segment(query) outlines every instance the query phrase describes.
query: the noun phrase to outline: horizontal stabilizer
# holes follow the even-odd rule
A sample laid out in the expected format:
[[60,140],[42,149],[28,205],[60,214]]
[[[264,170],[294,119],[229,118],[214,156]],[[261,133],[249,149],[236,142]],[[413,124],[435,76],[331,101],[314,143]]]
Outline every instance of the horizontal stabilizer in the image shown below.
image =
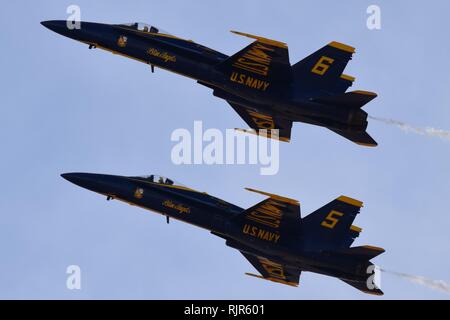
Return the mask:
[[353,108],[360,108],[378,96],[376,93],[365,91],[353,91],[340,95],[315,98],[312,100],[320,103],[339,106],[343,106]]
[[365,131],[349,131],[330,129],[332,131],[357,144],[360,145],[370,147],[375,147],[378,145],[376,141]]
[[357,257],[362,260],[370,260],[381,254],[385,252],[386,251],[382,248],[377,247],[373,246],[356,246],[358,247],[349,248],[346,253],[352,256]]
[[359,246],[355,247],[344,249],[329,252],[330,254],[349,257],[359,261],[368,261],[385,252],[386,251],[382,248],[371,246]]
[[370,289],[365,281],[353,281],[345,280],[341,279],[342,281],[355,288],[367,294],[375,295],[380,296],[384,294],[380,289],[375,287],[371,288]]

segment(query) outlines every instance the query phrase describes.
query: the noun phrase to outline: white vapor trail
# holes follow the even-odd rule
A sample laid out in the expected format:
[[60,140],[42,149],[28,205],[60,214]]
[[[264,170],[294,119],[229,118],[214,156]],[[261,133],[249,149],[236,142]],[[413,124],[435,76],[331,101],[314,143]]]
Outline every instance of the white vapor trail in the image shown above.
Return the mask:
[[412,132],[417,134],[424,135],[432,137],[438,137],[442,139],[450,141],[450,131],[447,131],[430,127],[423,128],[419,127],[416,127],[406,123],[395,120],[375,117],[369,115],[369,118],[378,121],[383,122],[383,123],[396,126],[405,132]]
[[398,272],[381,269],[381,271],[387,273],[400,277],[409,281],[429,288],[435,290],[450,294],[450,285],[444,281],[442,280],[435,280],[431,279],[421,276],[407,274]]

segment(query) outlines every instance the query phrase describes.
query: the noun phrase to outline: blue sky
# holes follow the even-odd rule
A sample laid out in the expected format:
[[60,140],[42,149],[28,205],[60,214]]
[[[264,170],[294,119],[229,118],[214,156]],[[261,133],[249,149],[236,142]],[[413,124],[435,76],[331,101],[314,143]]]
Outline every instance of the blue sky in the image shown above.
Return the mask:
[[[359,147],[322,128],[299,124],[294,125],[292,143],[280,145],[281,167],[276,176],[260,176],[258,166],[175,166],[170,159],[170,133],[177,128],[192,128],[194,120],[203,120],[204,127],[224,129],[244,126],[243,122],[225,102],[212,96],[211,92],[193,81],[159,69],[153,75],[146,65],[99,50],[88,50],[86,46],[53,33],[41,26],[39,21],[66,18],[66,7],[73,3],[80,5],[82,20],[112,23],[144,21],[228,54],[234,54],[251,41],[227,32],[237,30],[288,42],[292,64],[333,40],[355,46],[357,51],[345,72],[358,78],[352,88],[377,92],[380,96],[364,108],[372,115],[400,120],[417,125],[450,129],[450,61],[447,56],[450,48],[447,38],[449,2],[365,1],[225,1],[214,3],[202,0],[194,2],[176,1],[14,1],[3,2],[0,18],[2,52],[0,85],[1,91],[0,125],[2,182],[0,186],[0,298],[43,298],[256,299],[372,299],[338,280],[308,273],[303,273],[299,289],[246,277],[243,272],[254,272],[253,268],[239,253],[205,231],[176,221],[167,226],[162,216],[114,201],[107,203],[103,197],[74,186],[58,176],[62,172],[81,171],[129,175],[160,173],[246,208],[261,200],[261,196],[243,190],[248,187],[299,199],[303,216],[342,194],[362,200],[366,204],[355,223],[364,229],[354,245],[370,244],[386,248],[386,252],[373,261],[385,268],[450,281],[449,235],[450,181],[450,143],[441,140],[404,133],[395,128],[371,121],[368,131],[380,144],[373,149]],[[381,280],[385,299],[448,299],[448,295],[415,285],[386,274]],[[372,32],[366,28],[366,6],[376,3],[382,9],[382,30]],[[82,271],[82,291],[66,290],[66,266],[78,264]]]

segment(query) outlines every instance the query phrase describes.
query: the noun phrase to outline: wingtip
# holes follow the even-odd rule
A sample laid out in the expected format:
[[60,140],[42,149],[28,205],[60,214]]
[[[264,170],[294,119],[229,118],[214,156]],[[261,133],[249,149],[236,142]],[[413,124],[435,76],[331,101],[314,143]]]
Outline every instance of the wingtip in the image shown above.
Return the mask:
[[380,253],[381,254],[385,252],[385,249],[384,248],[368,245],[364,245],[363,247],[367,249],[369,249],[375,251],[379,251]]
[[290,286],[294,287],[298,287],[299,285],[298,283],[285,281],[283,280],[270,277],[266,278],[260,275],[253,274],[253,273],[246,272],[245,275],[253,277],[260,279],[269,281],[279,283]]
[[356,142],[358,145],[366,147],[377,147],[378,145],[378,143],[374,142],[376,143],[366,143]]
[[287,48],[287,44],[283,42],[266,38],[264,37],[254,35],[247,33],[237,31],[233,30],[230,30],[230,32],[235,34],[243,36],[254,39],[262,43],[263,43],[277,47],[283,48]]
[[247,188],[246,186],[245,190],[252,192],[261,194],[269,197],[276,200],[287,203],[293,205],[300,205],[300,203],[298,200],[281,196],[274,194],[258,190],[251,188]]
[[376,97],[378,96],[378,94],[374,92],[362,90],[355,90],[357,91],[352,91],[352,93],[358,94],[371,96]]
[[[290,143],[291,141],[291,139],[287,137],[280,137],[279,135],[275,136],[273,136],[268,132],[270,134],[264,135],[265,134],[260,134],[260,130],[250,129],[234,128],[234,130],[235,130],[242,133],[252,134],[266,138],[271,139],[277,140],[283,142]],[[267,131],[271,131],[269,130],[271,129],[267,130]]]
[[333,41],[328,44],[328,45],[343,51],[344,51],[354,54],[356,50],[355,48],[346,44],[335,41]]
[[342,195],[343,196],[338,197],[337,200],[343,202],[350,204],[354,206],[361,207],[359,208],[363,207],[363,202],[353,198]]

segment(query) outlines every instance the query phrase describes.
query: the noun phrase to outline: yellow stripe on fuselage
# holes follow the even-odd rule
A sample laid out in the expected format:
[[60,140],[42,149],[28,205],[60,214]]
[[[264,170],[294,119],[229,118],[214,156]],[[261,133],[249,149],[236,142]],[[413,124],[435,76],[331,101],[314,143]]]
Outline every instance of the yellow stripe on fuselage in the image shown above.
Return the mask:
[[[120,52],[106,47],[101,46],[96,43],[84,41],[79,41],[81,42],[89,45],[93,45],[95,47],[112,53],[116,55],[118,55],[138,61],[147,64],[151,64],[150,62],[145,60],[134,57]],[[196,81],[200,81],[209,85],[213,86],[215,85],[211,83],[202,79],[198,79],[193,77],[186,74],[181,73],[171,69],[166,68],[160,65],[155,65],[159,68],[170,72],[192,79]]]

